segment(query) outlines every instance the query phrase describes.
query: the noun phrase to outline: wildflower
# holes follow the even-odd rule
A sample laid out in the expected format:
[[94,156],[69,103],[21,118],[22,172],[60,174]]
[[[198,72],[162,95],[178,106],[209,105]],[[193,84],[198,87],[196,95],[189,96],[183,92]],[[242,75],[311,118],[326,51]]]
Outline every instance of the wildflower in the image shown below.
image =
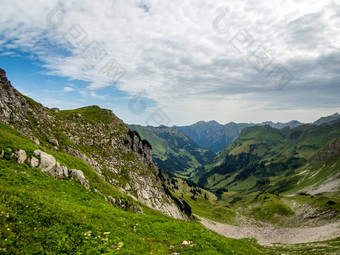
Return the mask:
[[84,234],[84,235],[91,236],[92,232],[93,231],[89,231],[85,233]]
[[117,250],[121,250],[119,249],[123,247],[123,244],[124,243],[120,242],[118,244]]
[[111,234],[109,233],[111,232],[105,232],[102,234],[107,235]]

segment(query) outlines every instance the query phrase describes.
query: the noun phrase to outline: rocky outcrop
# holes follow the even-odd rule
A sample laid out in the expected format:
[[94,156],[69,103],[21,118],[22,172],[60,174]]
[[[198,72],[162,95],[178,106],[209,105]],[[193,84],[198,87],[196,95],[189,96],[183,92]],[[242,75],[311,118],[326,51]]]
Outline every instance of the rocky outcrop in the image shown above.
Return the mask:
[[45,108],[41,105],[34,102],[34,105],[30,104],[29,100],[18,92],[17,90],[13,88],[11,84],[8,80],[6,76],[6,72],[0,68],[0,122],[8,125],[12,127],[33,141],[37,144],[40,143],[38,138],[34,136],[33,128],[34,124],[30,119],[44,119],[46,116]]
[[[40,150],[36,150],[35,152],[34,150],[34,155],[40,158],[40,162],[39,167],[43,172],[47,174],[53,178],[60,179],[66,179],[70,177],[74,178],[79,179],[80,183],[87,189],[90,189],[90,183],[85,177],[82,171],[74,169],[70,170],[65,166],[60,165],[53,156],[44,152]],[[37,159],[39,163],[39,159],[35,158],[34,161],[32,156],[31,162],[31,166],[37,165]]]
[[[20,95],[20,93],[12,87],[6,76],[6,72],[2,69],[0,69],[0,80],[1,84],[0,89],[0,112],[4,117],[2,121],[8,123],[11,121],[16,121],[20,120],[21,115],[27,115],[30,111],[28,103],[26,99]],[[20,111],[17,110],[22,110]]]
[[149,165],[152,161],[152,148],[150,144],[145,140],[142,140],[138,133],[134,131],[130,130],[129,129],[127,140],[128,138],[128,142],[129,146],[138,159],[146,166],[150,166]]
[[25,163],[26,161],[33,167],[37,167],[41,169],[45,173],[51,177],[57,179],[63,179],[74,178],[79,179],[80,183],[87,189],[90,190],[90,183],[85,177],[82,171],[74,169],[70,170],[65,166],[62,165],[51,155],[39,150],[34,151],[34,155],[29,160],[27,157],[26,151],[20,149],[14,154],[17,158],[17,162],[21,164]]
[[137,191],[137,195],[142,203],[152,208],[154,208],[162,212],[175,218],[182,219],[188,219],[184,212],[180,211],[177,206],[173,201],[164,191],[161,180],[159,178],[155,183],[155,179],[150,176],[144,176],[142,177],[133,172],[129,172],[131,179],[135,180],[130,188]]

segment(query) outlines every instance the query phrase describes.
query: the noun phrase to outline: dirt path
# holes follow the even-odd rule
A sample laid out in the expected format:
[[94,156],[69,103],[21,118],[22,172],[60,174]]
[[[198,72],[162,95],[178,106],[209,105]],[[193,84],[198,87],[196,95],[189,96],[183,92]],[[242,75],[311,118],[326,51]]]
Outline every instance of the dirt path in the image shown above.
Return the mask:
[[322,226],[316,227],[294,228],[279,228],[267,223],[252,220],[244,219],[240,226],[235,226],[216,222],[196,216],[201,220],[201,224],[207,228],[216,232],[226,237],[239,239],[244,238],[253,238],[257,239],[259,244],[269,246],[273,245],[275,243],[288,244],[307,243],[332,239],[340,236],[340,223],[332,223]]

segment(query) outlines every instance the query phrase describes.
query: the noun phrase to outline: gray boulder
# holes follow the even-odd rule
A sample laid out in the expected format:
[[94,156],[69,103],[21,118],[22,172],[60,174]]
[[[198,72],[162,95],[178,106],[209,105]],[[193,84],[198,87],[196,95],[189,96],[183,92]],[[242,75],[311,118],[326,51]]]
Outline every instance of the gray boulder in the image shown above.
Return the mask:
[[32,155],[30,162],[31,167],[35,168],[39,166],[39,159],[33,156]]
[[68,178],[68,168],[65,166],[61,166],[58,161],[55,168],[55,175],[56,177],[54,178],[62,178],[60,179]]
[[17,162],[21,164],[25,162],[27,158],[26,152],[25,151],[20,149],[21,150],[16,151],[16,156],[18,157]]
[[79,179],[81,184],[87,189],[90,189],[89,181],[86,179],[82,171],[80,170],[79,170],[74,169],[70,170],[70,175],[75,178]]
[[54,139],[50,139],[49,142],[50,144],[56,148],[59,148],[59,144],[58,140]]
[[55,168],[57,163],[55,158],[53,156],[39,150],[35,150],[37,151],[34,151],[34,155],[40,157],[40,162],[39,169],[40,167],[42,171],[47,174],[54,178],[56,178]]

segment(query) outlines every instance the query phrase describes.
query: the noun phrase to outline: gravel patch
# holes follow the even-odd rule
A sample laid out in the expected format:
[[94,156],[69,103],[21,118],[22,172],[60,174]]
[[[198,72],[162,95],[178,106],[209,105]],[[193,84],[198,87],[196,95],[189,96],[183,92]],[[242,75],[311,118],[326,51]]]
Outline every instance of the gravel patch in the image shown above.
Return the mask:
[[219,234],[229,238],[241,239],[246,238],[256,238],[259,244],[267,246],[271,246],[274,244],[292,244],[316,242],[328,240],[336,238],[340,236],[340,222],[326,224],[322,226],[314,227],[290,228],[279,228],[267,223],[243,218],[240,226],[235,226],[216,222],[200,217],[196,216],[201,220],[201,224],[207,228]]

